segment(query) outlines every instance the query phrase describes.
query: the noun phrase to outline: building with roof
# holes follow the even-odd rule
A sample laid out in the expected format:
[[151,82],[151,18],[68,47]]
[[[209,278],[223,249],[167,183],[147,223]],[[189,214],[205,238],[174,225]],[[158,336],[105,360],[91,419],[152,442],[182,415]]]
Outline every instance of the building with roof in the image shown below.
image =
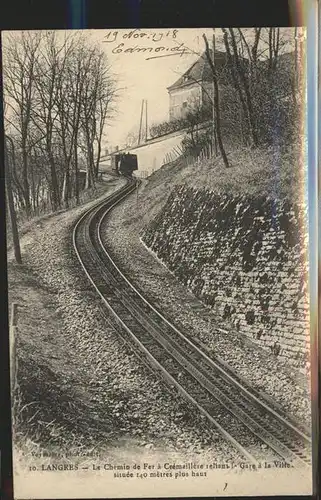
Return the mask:
[[[191,107],[211,104],[213,96],[213,80],[210,65],[204,52],[177,81],[167,88],[169,95],[169,114],[170,120],[182,118]],[[300,67],[300,61],[295,62],[295,52],[280,54],[277,59],[275,77],[279,84],[275,91],[279,99],[289,95],[291,92],[293,77],[297,67]],[[215,50],[214,60],[220,92],[220,101],[224,100],[228,94],[232,95],[235,90],[232,74],[231,64],[226,52]],[[271,63],[270,59],[259,61],[258,66],[261,74],[261,78],[267,79],[269,74],[269,66]],[[249,63],[248,59],[239,56],[238,64],[242,64],[245,69],[249,70]],[[210,50],[211,58],[214,53]]]
[[[204,52],[192,66],[173,84],[167,88],[169,95],[169,115],[171,120],[183,118],[187,111],[192,106],[201,106],[211,101],[213,94],[213,80],[210,65]],[[219,85],[231,85],[231,78],[230,65],[228,61],[226,52],[219,51],[215,51],[214,61],[218,77]],[[210,51],[211,57],[213,57],[213,52]]]

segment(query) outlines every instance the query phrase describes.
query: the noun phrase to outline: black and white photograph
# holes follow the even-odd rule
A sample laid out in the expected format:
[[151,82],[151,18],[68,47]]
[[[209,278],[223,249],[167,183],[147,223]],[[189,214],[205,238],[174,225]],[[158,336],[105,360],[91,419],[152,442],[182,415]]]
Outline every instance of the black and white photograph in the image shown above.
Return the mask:
[[309,495],[312,491],[312,464],[308,198],[306,29],[301,27],[205,28],[3,31],[2,45],[7,254],[14,485],[15,499],[68,498],[128,498],[269,495]]

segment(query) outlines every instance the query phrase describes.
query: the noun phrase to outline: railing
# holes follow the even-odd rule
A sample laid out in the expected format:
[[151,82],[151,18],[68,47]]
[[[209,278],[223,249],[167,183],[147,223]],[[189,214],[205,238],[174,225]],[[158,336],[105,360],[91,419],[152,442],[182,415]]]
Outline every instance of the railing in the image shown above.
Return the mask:
[[193,164],[199,164],[205,160],[211,159],[215,154],[214,148],[212,144],[211,143],[203,147],[199,153],[196,157],[191,155],[192,156],[187,156],[187,163],[188,165]]
[[199,152],[197,156],[193,155],[185,155],[181,146],[175,146],[170,152],[165,155],[161,166],[168,164],[173,162],[184,155],[185,159],[186,159],[186,164],[189,165],[194,164],[198,164],[205,160],[210,159],[215,155],[214,149],[212,144],[208,144]]
[[166,153],[161,164],[161,166],[165,165],[166,164],[171,163],[176,160],[183,155],[183,151],[182,146],[175,146],[170,152]]

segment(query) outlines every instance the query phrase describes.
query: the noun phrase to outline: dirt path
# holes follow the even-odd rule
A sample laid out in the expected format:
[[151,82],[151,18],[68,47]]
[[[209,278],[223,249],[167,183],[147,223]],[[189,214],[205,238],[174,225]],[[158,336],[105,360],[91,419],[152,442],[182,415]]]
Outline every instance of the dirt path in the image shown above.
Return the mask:
[[[9,257],[9,301],[19,303],[18,332],[18,381],[20,390],[16,399],[18,411],[16,418],[16,443],[24,463],[40,458],[43,454],[53,456],[57,454],[68,461],[68,453],[83,454],[78,460],[83,460],[93,450],[103,456],[121,457],[125,453],[136,458],[144,455],[173,453],[181,457],[189,453],[202,455],[203,459],[228,462],[241,460],[238,454],[214,431],[208,429],[201,417],[180,398],[164,389],[163,383],[150,372],[129,349],[125,347],[103,316],[100,299],[93,293],[73,251],[71,238],[73,224],[85,207],[81,207],[38,222],[22,239],[23,266],[16,266]],[[110,185],[109,194],[119,186],[119,181]]]

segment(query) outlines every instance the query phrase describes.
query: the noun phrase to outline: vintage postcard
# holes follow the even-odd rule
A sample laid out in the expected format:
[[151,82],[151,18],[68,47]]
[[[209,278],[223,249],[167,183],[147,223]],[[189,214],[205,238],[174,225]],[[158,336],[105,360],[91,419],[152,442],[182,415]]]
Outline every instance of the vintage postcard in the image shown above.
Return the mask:
[[211,29],[134,29],[4,32],[2,36],[4,96],[9,302],[13,425],[14,493],[15,499],[299,495],[312,493],[312,462],[308,207],[306,28],[238,28],[228,27]]

